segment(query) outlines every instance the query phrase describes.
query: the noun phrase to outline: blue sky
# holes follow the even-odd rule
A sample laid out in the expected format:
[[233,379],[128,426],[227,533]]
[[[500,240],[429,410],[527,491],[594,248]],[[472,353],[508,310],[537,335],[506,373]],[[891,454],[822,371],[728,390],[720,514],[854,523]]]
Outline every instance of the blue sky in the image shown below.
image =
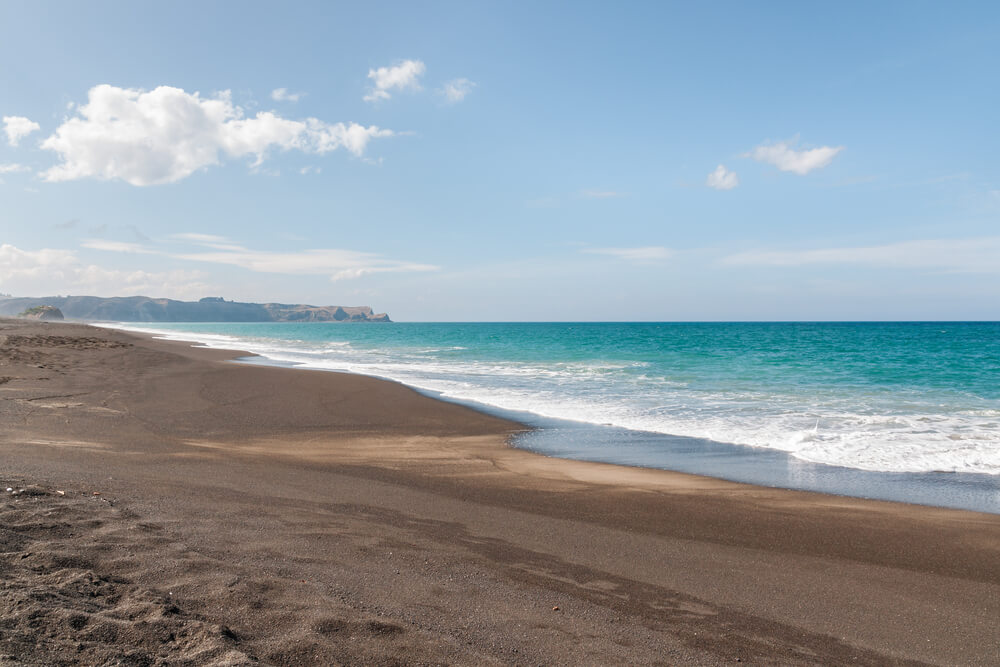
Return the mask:
[[399,320],[697,320],[1000,319],[1000,169],[998,163],[1000,12],[994,3],[639,3],[288,3],[7,2],[0,8],[0,291],[17,295],[77,294],[200,297],[372,306]]

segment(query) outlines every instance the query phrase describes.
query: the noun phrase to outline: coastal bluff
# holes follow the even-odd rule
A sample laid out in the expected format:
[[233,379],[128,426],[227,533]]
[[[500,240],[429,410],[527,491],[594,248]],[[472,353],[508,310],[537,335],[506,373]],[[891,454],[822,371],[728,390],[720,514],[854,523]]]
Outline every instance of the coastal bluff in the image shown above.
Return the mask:
[[47,305],[41,305],[29,308],[18,314],[18,317],[29,319],[48,321],[62,321],[64,317],[61,311],[57,308]]
[[18,297],[0,298],[0,316],[14,316],[27,310],[46,305],[61,312],[66,318],[91,321],[150,322],[391,322],[386,313],[375,313],[370,306],[317,306],[302,304],[262,303],[248,303],[225,300],[219,297],[208,297],[192,302],[142,296],[126,297],[59,296],[55,297]]

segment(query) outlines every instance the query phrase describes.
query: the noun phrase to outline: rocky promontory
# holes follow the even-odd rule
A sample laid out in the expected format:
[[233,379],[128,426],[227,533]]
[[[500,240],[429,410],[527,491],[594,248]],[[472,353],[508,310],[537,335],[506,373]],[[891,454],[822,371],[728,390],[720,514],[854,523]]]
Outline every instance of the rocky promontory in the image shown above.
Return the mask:
[[40,320],[53,321],[59,321],[64,320],[64,316],[60,309],[49,305],[40,305],[29,308],[18,314],[18,317]]

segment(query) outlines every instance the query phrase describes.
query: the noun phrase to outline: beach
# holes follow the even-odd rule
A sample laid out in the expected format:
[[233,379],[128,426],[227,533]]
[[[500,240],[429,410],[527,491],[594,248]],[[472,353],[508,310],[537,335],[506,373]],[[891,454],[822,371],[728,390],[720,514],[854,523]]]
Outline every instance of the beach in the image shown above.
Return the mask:
[[241,352],[193,348],[184,343],[83,325],[4,320],[0,324],[0,481],[4,487],[2,517],[0,664],[723,664],[1000,664],[1000,515],[767,488],[672,472],[551,458],[507,446],[522,425],[425,396],[394,382],[341,373],[234,364]]

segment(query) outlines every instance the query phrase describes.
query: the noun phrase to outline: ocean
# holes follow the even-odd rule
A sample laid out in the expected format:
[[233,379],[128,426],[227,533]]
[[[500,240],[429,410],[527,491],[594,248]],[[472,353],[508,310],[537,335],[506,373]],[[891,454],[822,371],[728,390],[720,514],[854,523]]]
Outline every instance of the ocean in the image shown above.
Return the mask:
[[553,456],[677,470],[760,484],[1000,513],[1000,323],[907,323],[169,323],[113,325],[214,347],[243,349],[262,355],[255,362],[352,372],[396,380],[437,397],[463,403],[537,427],[514,440],[514,445]]

